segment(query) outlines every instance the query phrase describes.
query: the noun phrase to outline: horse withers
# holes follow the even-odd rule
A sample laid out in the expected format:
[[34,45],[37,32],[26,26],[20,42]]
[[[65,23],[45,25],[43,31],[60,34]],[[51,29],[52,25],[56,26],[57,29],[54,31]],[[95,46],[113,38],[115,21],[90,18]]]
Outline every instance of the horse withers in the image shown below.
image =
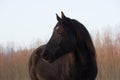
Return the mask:
[[54,28],[53,33],[48,43],[42,46],[37,48],[32,54],[29,61],[29,69],[31,80],[95,80],[97,75],[97,69],[96,54],[94,46],[92,40],[88,31],[84,26],[83,24],[74,19],[71,19],[65,16],[63,12],[61,12],[61,19],[56,13],[57,21],[58,21],[55,27]]

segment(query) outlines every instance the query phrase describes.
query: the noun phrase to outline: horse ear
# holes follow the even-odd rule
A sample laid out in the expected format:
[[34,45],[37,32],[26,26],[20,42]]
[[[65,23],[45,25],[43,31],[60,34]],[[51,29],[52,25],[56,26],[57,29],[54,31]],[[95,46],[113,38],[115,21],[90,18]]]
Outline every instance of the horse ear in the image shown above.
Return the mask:
[[65,19],[66,17],[62,11],[61,10],[61,15],[62,19]]
[[56,14],[56,17],[58,21],[59,21],[63,20]]

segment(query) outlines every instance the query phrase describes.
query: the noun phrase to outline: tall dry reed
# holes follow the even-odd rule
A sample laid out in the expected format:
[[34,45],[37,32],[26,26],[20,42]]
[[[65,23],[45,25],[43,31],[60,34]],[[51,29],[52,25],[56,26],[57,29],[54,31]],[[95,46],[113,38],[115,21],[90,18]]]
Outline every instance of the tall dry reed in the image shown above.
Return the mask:
[[[118,36],[114,39],[113,38],[111,35],[112,34],[106,34],[101,38],[99,34],[99,32],[96,36],[96,38],[94,38],[94,42],[97,54],[98,69],[99,69],[98,73],[97,80],[120,80],[120,61],[119,63],[120,59],[120,35],[116,35]],[[30,80],[28,70],[28,64],[29,56],[30,56],[32,51],[34,50],[32,49],[20,49],[16,51],[12,48],[9,48],[9,50],[6,54],[6,51],[5,52],[2,46],[0,46],[0,80]],[[4,49],[6,50],[8,49]]]

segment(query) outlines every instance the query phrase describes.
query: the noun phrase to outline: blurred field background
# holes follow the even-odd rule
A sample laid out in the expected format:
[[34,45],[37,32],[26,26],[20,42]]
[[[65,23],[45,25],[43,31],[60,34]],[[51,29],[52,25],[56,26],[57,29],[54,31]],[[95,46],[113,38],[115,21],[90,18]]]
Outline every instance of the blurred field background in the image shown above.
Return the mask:
[[[98,73],[97,80],[120,80],[120,34],[113,36],[112,33],[106,32],[101,36],[98,32],[93,38],[93,39],[95,46],[97,54],[97,59],[99,72]],[[0,46],[0,80],[30,80],[28,70],[28,62],[29,56],[30,56],[32,52],[36,47],[41,45],[41,42],[37,41],[31,48],[20,48],[16,50],[11,46],[11,47],[9,46],[5,48],[1,45]]]

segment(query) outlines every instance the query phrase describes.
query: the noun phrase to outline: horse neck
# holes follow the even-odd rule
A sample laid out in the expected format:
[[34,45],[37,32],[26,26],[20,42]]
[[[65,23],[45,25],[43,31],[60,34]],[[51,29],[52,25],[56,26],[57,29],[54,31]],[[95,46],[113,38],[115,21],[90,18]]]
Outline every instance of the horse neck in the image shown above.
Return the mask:
[[73,54],[74,60],[75,65],[74,63],[75,66],[77,70],[78,69],[81,67],[82,68],[86,68],[92,64],[94,64],[96,62],[96,58],[94,56],[88,49],[84,47],[85,48],[80,47],[76,48]]
[[[87,61],[86,60],[88,58],[84,57],[85,55],[83,55],[84,53],[82,53],[82,51],[81,52],[79,48],[77,48],[73,51],[72,52],[68,53],[68,57],[69,59],[66,58],[68,60],[69,63],[68,63],[69,64],[68,67],[65,69],[66,72],[66,69],[70,69],[70,72],[68,74],[72,75],[70,77],[72,78],[68,80],[77,80],[80,79],[81,71],[86,68],[85,67],[87,67],[87,63],[86,63]],[[69,68],[68,67],[69,67]]]
[[78,67],[86,66],[87,65],[90,54],[88,50],[84,48],[85,49],[76,48],[73,54],[74,56],[75,66]]

